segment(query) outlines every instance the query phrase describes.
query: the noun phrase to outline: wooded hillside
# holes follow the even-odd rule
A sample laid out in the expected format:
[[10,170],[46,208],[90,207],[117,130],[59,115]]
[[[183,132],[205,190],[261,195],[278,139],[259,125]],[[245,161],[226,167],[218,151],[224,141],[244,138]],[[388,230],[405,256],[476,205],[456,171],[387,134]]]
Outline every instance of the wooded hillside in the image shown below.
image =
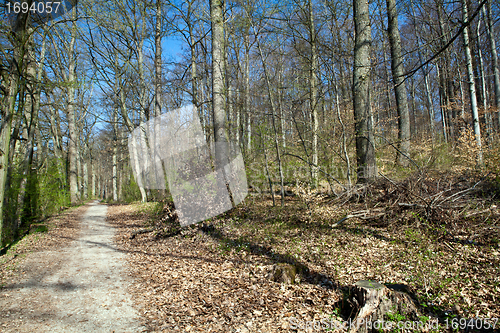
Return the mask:
[[[489,181],[498,181],[500,153],[498,141],[500,125],[500,74],[498,61],[499,3],[490,0],[445,2],[441,0],[421,1],[260,1],[105,1],[82,0],[65,14],[51,19],[31,7],[45,1],[22,1],[4,2],[1,30],[1,93],[0,174],[1,244],[10,244],[30,223],[94,196],[114,202],[167,200],[169,191],[148,190],[137,185],[126,144],[129,133],[149,119],[188,104],[195,105],[208,146],[223,139],[238,143],[243,154],[249,186],[254,193],[271,194],[274,205],[283,204],[286,195],[294,195],[302,187],[334,197],[351,196],[360,184],[380,179],[401,180],[413,173],[428,170],[446,170],[459,175],[479,174]],[[421,199],[405,202],[409,205],[422,205]]]

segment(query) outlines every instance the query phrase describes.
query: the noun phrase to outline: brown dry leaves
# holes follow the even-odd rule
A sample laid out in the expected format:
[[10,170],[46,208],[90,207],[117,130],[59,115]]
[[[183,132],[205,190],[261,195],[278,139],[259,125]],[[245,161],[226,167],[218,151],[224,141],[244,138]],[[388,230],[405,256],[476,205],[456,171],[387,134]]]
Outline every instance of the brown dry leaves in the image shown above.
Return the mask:
[[13,283],[20,274],[26,274],[26,271],[29,267],[20,270],[26,254],[34,252],[38,252],[50,250],[55,250],[67,246],[72,240],[77,239],[80,231],[80,224],[81,218],[87,209],[87,206],[79,206],[81,207],[72,208],[48,219],[41,224],[48,227],[48,232],[32,232],[36,229],[36,225],[33,225],[30,233],[10,248],[6,254],[0,257],[0,286]]
[[152,234],[141,234],[131,241],[129,237],[131,232],[142,226],[141,221],[145,217],[136,213],[131,206],[112,206],[109,211],[109,221],[117,226],[119,230],[117,241],[121,248],[129,253],[131,275],[135,277],[137,282],[131,291],[136,296],[142,312],[147,319],[147,324],[152,331],[235,332],[280,332],[285,330],[291,316],[305,320],[329,318],[339,297],[335,291],[311,284],[291,285],[283,285],[267,280],[268,268],[272,261],[263,256],[242,251],[238,252],[232,251],[222,255],[217,240],[193,228],[185,230],[182,235],[165,239],[156,240]]
[[[140,234],[130,241],[130,233],[144,227],[148,215],[137,213],[137,206],[115,206],[110,209],[110,219],[119,230],[118,244],[129,253],[131,273],[136,279],[133,292],[152,331],[245,332],[278,332],[286,330],[290,318],[294,317],[301,321],[335,318],[343,288],[362,280],[370,279],[385,283],[403,283],[417,295],[422,312],[445,318],[446,314],[466,317],[500,318],[500,251],[498,239],[499,216],[491,198],[488,186],[482,186],[453,202],[456,206],[461,205],[462,212],[443,205],[433,213],[426,213],[421,206],[400,208],[398,203],[433,195],[451,187],[445,194],[449,196],[471,187],[476,181],[469,177],[449,178],[438,175],[430,175],[423,181],[409,179],[401,186],[384,187],[378,184],[368,192],[338,206],[323,196],[287,197],[285,207],[273,207],[270,199],[248,197],[243,205],[210,222],[216,228],[201,233],[199,226],[183,229],[179,235],[160,239],[153,233]],[[271,264],[286,262],[307,268],[298,285],[283,285],[269,281],[267,275]],[[374,219],[349,219],[337,228],[330,227],[350,212],[383,207],[387,215]]]

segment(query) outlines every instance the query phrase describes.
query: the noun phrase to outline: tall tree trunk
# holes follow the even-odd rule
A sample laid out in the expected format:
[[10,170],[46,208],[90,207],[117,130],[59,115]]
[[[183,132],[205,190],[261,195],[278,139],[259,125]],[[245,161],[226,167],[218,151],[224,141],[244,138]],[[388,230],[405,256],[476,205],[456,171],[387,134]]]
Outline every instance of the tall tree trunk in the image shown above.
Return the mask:
[[356,147],[358,182],[363,183],[376,177],[376,166],[374,148],[373,143],[369,139],[373,130],[369,110],[369,92],[371,65],[370,56],[372,40],[371,35],[371,29],[369,15],[369,8],[367,0],[353,0],[355,28],[354,64],[353,71],[353,89],[355,128],[356,140]]
[[[75,47],[77,31],[76,21],[73,21],[71,31],[71,39],[68,51],[69,62],[69,66],[67,80],[68,87],[67,88],[67,106],[66,110],[67,114],[69,138],[68,147],[69,177],[70,200],[72,205],[76,204],[79,199],[79,193],[77,176],[78,177],[77,161],[78,157],[77,150],[77,142],[78,138],[76,125],[75,112],[75,90],[76,70]],[[72,19],[76,20],[76,11],[73,11]]]
[[[192,102],[199,116],[202,123],[204,122],[203,108],[200,108],[198,97],[198,78],[196,56],[196,46],[194,33],[193,28],[193,23],[189,21],[188,25],[189,35],[189,41],[191,61],[191,82],[192,98]],[[192,2],[188,2],[188,11],[187,15],[189,19],[192,14]],[[205,131],[205,128],[202,130]]]
[[83,196],[86,200],[88,197],[88,187],[89,181],[88,166],[88,162],[86,158],[84,158],[83,165],[83,181],[82,179],[83,187]]
[[[448,49],[443,50],[443,55],[439,60],[437,66],[439,82],[440,100],[440,105],[442,117],[443,133],[445,142],[448,142],[448,138],[454,138],[454,124],[451,120],[453,116],[450,116],[450,97],[448,93],[448,85],[449,79],[448,70],[450,62],[450,53]],[[439,42],[440,47],[444,47],[448,41],[448,30],[445,25],[444,17],[446,16],[445,8],[442,0],[436,0],[439,27],[440,43]]]
[[312,133],[312,164],[311,168],[312,180],[312,187],[315,188],[318,186],[318,129],[319,125],[318,118],[318,80],[317,76],[318,66],[318,61],[317,46],[315,26],[314,21],[312,0],[308,0],[309,38],[311,50],[311,58],[309,78],[310,87],[310,105],[311,111]]
[[91,184],[92,182],[91,189],[91,193],[93,200],[96,196],[96,175],[95,170],[96,168],[94,160],[91,156],[90,164],[91,168],[91,178],[92,176]]
[[[482,52],[480,46],[477,49],[478,54],[479,66],[479,74],[481,86],[482,98],[482,105],[484,116],[484,120],[486,128],[487,144],[490,145],[492,138],[492,122],[491,115],[489,111],[488,102],[488,93],[486,81],[485,77],[486,77],[485,73],[484,62]],[[475,31],[475,38],[479,46],[480,40],[480,35],[481,17],[478,21],[477,28]]]
[[434,108],[431,91],[429,82],[428,71],[424,69],[424,82],[426,90],[426,102],[428,110],[429,115],[431,136],[434,141],[434,134],[435,136],[434,129],[435,113]]
[[341,132],[342,138],[342,149],[343,153],[346,163],[346,168],[347,172],[346,173],[348,184],[348,189],[350,189],[352,184],[351,176],[351,172],[350,159],[347,150],[347,137],[344,124],[342,120],[340,107],[339,92],[337,81],[335,81],[335,97],[336,103],[337,117],[341,126],[342,134]]
[[161,60],[162,50],[161,41],[162,33],[161,29],[162,29],[161,23],[162,19],[162,5],[161,0],[156,0],[156,15],[155,38],[155,56],[154,60],[155,68],[155,101],[154,112],[155,118],[161,114],[161,91],[162,69],[162,58]]
[[[426,93],[426,106],[428,112],[431,138],[434,143],[435,131],[435,112],[434,105],[430,86],[429,77],[430,70],[428,65],[422,68],[422,72],[424,76],[424,82]],[[415,17],[413,1],[410,1],[412,18],[412,22],[415,27],[415,31],[417,38],[417,48],[420,48],[421,42],[420,44],[421,36],[419,30],[417,26],[417,22]],[[419,49],[418,54],[418,58],[421,63],[423,63],[423,59],[422,54]]]
[[[492,15],[491,0],[487,0],[487,15],[486,24],[490,45],[490,49],[492,61],[492,67],[494,78],[495,105],[497,109],[498,124],[500,127],[500,70],[498,61],[498,57],[496,47],[495,38],[493,32],[493,20]],[[484,13],[484,6],[483,8],[483,15]]]
[[[282,146],[284,150],[285,148],[286,150],[286,125],[285,116],[283,108],[283,89],[280,88],[278,91],[278,96],[277,100],[278,104],[280,121]],[[284,59],[282,59],[281,55],[284,51],[280,50],[280,62],[278,72],[278,82],[281,87],[284,83],[283,67],[282,62],[283,64]]]
[[442,130],[443,134],[443,138],[445,143],[448,143],[448,134],[446,116],[446,109],[444,93],[442,82],[443,80],[442,76],[442,72],[439,65],[436,66],[436,67],[439,84],[440,109],[441,113]]
[[227,120],[225,112],[225,89],[224,85],[225,81],[224,64],[224,20],[223,16],[225,4],[223,0],[211,0],[210,5],[212,32],[212,107],[214,134],[214,140],[216,144],[216,167],[221,168],[228,163],[229,159],[227,148],[228,139],[227,136]]
[[82,156],[80,138],[80,133],[82,132],[82,128],[77,124],[82,124],[77,120],[76,119],[79,118],[75,115],[75,122],[77,125],[75,126],[76,132],[76,156],[77,182],[78,196],[80,200],[82,197]]
[[[18,58],[17,60],[11,59],[9,69],[7,80],[7,94],[4,98],[3,110],[1,119],[0,142],[0,246],[2,246],[4,241],[5,241],[3,233],[4,223],[4,207],[5,193],[8,189],[7,182],[10,148],[12,124],[16,100],[18,94],[20,77],[16,64],[22,63],[21,57],[23,52],[15,52],[13,56]],[[19,32],[19,38],[23,38],[23,32]],[[18,36],[13,37],[17,38]]]
[[271,106],[271,112],[272,125],[274,133],[274,138],[277,157],[279,175],[280,177],[281,201],[281,206],[284,206],[284,178],[281,158],[278,137],[277,129],[276,124],[276,105],[273,97],[270,79],[270,77],[264,57],[260,42],[257,38],[257,46],[262,63],[266,84]]
[[[478,111],[477,104],[476,92],[474,75],[471,52],[469,42],[469,37],[468,33],[469,27],[466,27],[463,31],[464,46],[466,59],[470,100],[472,114],[473,120],[473,126],[475,137],[476,142],[478,150],[478,154],[477,159],[479,164],[482,165],[483,163],[482,149],[481,134]],[[468,17],[467,0],[462,0],[462,14],[463,22],[468,22],[469,18]]]
[[[25,133],[22,134],[27,140],[27,146],[23,160],[24,162],[18,198],[18,205],[16,214],[17,226],[20,226],[22,215],[22,211],[31,195],[31,193],[26,194],[26,188],[29,184],[32,171],[33,160],[35,140],[35,136],[38,126],[38,115],[40,107],[40,100],[42,73],[45,58],[46,46],[46,40],[44,35],[41,48],[39,60],[35,71],[35,61],[31,44],[28,53],[27,66],[28,94],[25,106],[26,118]],[[36,148],[41,150],[41,147]]]
[[113,139],[112,146],[113,144],[112,151],[112,189],[113,201],[118,201],[118,189],[117,185],[118,183],[118,173],[117,175],[118,167],[117,163],[118,129],[118,105],[115,104],[113,111]]
[[391,55],[391,64],[398,117],[398,128],[399,150],[397,153],[397,163],[402,166],[407,167],[409,164],[409,159],[403,155],[409,156],[410,150],[410,120],[406,88],[404,81],[404,77],[403,58],[401,48],[401,41],[398,24],[398,17],[395,0],[386,0],[388,20],[388,34],[390,43]]
[[20,78],[24,75],[25,65],[23,61],[26,42],[29,37],[26,33],[26,29],[28,14],[21,14],[17,16],[12,32],[9,35],[13,43],[14,50],[12,58],[8,59],[8,71],[4,74],[2,71],[2,82],[6,82],[5,90],[6,94],[3,99],[1,119],[0,120],[0,247],[5,241],[3,232],[4,224],[5,193],[8,188],[7,182],[8,174],[8,166],[12,160],[9,159],[10,151],[10,146],[12,135],[12,125],[17,95],[18,95]]
[[[144,59],[143,52],[144,40],[144,36],[146,28],[146,23],[144,19],[140,31],[135,42],[136,50],[138,58],[138,63],[140,86],[140,102],[139,121],[139,125],[141,128],[141,132],[145,134],[145,129],[144,127],[145,121],[149,120],[150,115],[146,104],[147,102],[147,96],[146,83],[144,69]],[[145,7],[141,11],[145,16]],[[144,197],[141,192],[142,199],[144,200]],[[148,138],[146,138],[146,142],[148,142]],[[148,153],[152,153],[148,151]]]
[[[384,94],[386,103],[385,108],[386,112],[386,116],[389,121],[388,122],[389,128],[392,128],[392,123],[393,119],[392,114],[391,96],[390,75],[389,70],[387,66],[386,67],[387,61],[387,57],[386,50],[387,48],[385,35],[382,39],[382,48],[381,52],[383,57],[384,76],[385,88]],[[379,14],[381,25],[383,32],[386,32],[387,30],[384,26],[384,16],[382,10],[382,5],[378,6],[379,10]],[[392,134],[392,131],[388,132]]]
[[252,132],[251,123],[251,119],[250,102],[251,104],[250,95],[250,63],[249,65],[250,59],[250,38],[248,28],[244,39],[245,49],[245,73],[244,78],[245,82],[244,89],[244,105],[246,117],[246,151],[248,155],[251,149],[251,140]]
[[[122,117],[124,120],[125,125],[130,133],[134,130],[134,126],[129,117],[126,102],[124,89],[120,89],[122,83],[120,77],[120,73],[118,73],[118,64],[116,61],[115,66],[117,71],[115,74],[115,82],[116,88],[119,92],[119,95],[115,97],[120,108]],[[134,164],[130,167],[135,170],[135,174],[140,178],[141,176],[139,171],[140,171],[139,159],[137,146],[133,143],[131,153],[133,157]],[[147,202],[147,195],[141,179],[136,179],[141,195],[141,202]],[[100,188],[98,193],[101,193]]]

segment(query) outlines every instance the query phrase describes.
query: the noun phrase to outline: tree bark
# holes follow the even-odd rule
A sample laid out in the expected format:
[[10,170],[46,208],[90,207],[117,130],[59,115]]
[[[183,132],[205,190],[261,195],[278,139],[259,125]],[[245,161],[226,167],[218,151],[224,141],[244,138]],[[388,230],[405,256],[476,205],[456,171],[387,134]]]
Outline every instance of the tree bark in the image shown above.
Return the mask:
[[310,87],[310,101],[312,129],[312,164],[311,168],[312,180],[312,187],[315,188],[318,186],[318,127],[319,127],[317,106],[318,108],[318,80],[317,76],[318,66],[318,61],[317,46],[315,26],[314,21],[312,0],[308,0],[309,38],[311,50],[311,58],[309,78]]
[[162,61],[161,57],[162,53],[161,39],[162,35],[161,27],[162,13],[162,5],[161,0],[156,0],[156,15],[155,38],[155,56],[154,60],[155,70],[155,103],[154,112],[155,118],[161,114],[161,91],[162,69]]
[[355,41],[354,56],[353,79],[354,116],[355,120],[356,148],[357,163],[358,182],[363,183],[375,178],[376,174],[376,168],[374,147],[369,138],[373,130],[369,112],[369,92],[371,65],[370,56],[372,40],[371,35],[371,29],[369,15],[369,8],[367,0],[354,0],[353,3],[355,27]]
[[212,32],[212,107],[214,134],[214,140],[216,144],[216,168],[220,168],[227,164],[229,160],[227,148],[228,139],[227,136],[227,120],[225,110],[225,89],[224,84],[225,80],[224,65],[224,20],[223,16],[225,4],[223,0],[211,0],[210,5]]
[[[473,120],[473,126],[475,137],[476,142],[478,150],[477,160],[480,165],[484,164],[483,163],[482,149],[481,134],[478,111],[476,93],[474,74],[472,60],[471,51],[469,43],[469,35],[468,33],[469,27],[466,27],[463,31],[463,35],[465,54],[466,58],[469,90],[469,94],[472,114]],[[467,22],[469,20],[468,15],[467,2],[466,0],[462,0],[462,14],[463,22]]]
[[118,188],[117,186],[118,182],[118,178],[117,170],[118,172],[117,157],[118,135],[118,116],[117,118],[118,112],[118,105],[115,104],[113,111],[113,130],[112,153],[112,191],[113,201],[118,201]]
[[[67,108],[66,108],[68,123],[69,140],[68,145],[69,179],[70,197],[70,201],[72,205],[76,204],[79,199],[79,193],[77,177],[78,177],[77,162],[77,142],[78,138],[77,134],[75,114],[75,91],[76,69],[75,48],[77,29],[75,20],[73,21],[71,31],[71,39],[68,51],[69,62],[69,66],[67,80],[68,87],[67,90]],[[73,11],[73,19],[76,19],[76,11]]]
[[251,104],[250,95],[250,64],[249,66],[250,58],[250,38],[248,29],[247,29],[244,42],[245,46],[245,73],[244,78],[245,82],[244,91],[244,103],[246,118],[246,151],[248,155],[251,149],[251,140],[252,132],[251,123],[251,119],[250,102]]
[[[488,93],[486,81],[485,77],[486,77],[485,73],[484,62],[482,52],[480,46],[477,49],[478,54],[479,66],[479,74],[481,86],[482,104],[483,111],[484,117],[484,121],[486,129],[487,144],[489,145],[492,140],[492,126],[491,115],[489,111],[488,102]],[[475,38],[478,44],[480,43],[480,36],[481,18],[479,18],[476,30],[475,31]]]
[[[38,126],[38,117],[40,106],[40,100],[42,73],[44,64],[46,48],[46,40],[44,35],[42,43],[39,60],[36,66],[31,43],[27,54],[27,68],[28,94],[25,105],[26,121],[25,129],[23,132],[23,137],[27,138],[27,146],[23,160],[23,166],[22,177],[18,197],[18,205],[16,215],[17,220],[16,225],[20,226],[23,216],[22,212],[32,193],[26,193],[26,189],[29,185],[32,172],[33,159],[35,142],[35,136]],[[26,213],[31,215],[31,212]]]
[[388,34],[390,43],[391,55],[391,64],[398,117],[398,128],[399,150],[397,153],[397,163],[402,166],[406,167],[409,165],[409,161],[405,156],[409,156],[410,150],[410,120],[406,88],[404,81],[404,77],[403,58],[401,48],[401,40],[399,31],[396,4],[396,0],[386,0],[388,20]]
[[[128,110],[126,105],[125,94],[124,89],[119,89],[119,93],[116,97],[117,101],[119,105],[122,117],[124,121],[125,125],[130,133],[134,130],[134,126],[130,119],[128,114]],[[137,146],[133,143],[131,154],[133,155],[134,165],[130,165],[132,169],[136,170],[135,174],[137,174],[140,178],[139,172],[140,168],[139,163],[139,159]],[[141,202],[147,202],[147,195],[141,180],[140,179],[136,179],[141,195]],[[115,75],[115,85],[119,88],[121,87],[120,73],[116,72]],[[116,71],[118,71],[118,65],[117,60],[115,63]],[[101,193],[100,188],[98,193]],[[100,182],[97,183],[100,184]]]
[[14,59],[13,58],[10,62],[9,74],[8,75],[7,94],[4,99],[1,121],[0,144],[0,222],[0,246],[3,245],[4,239],[3,230],[4,216],[3,212],[4,208],[5,193],[7,189],[7,178],[9,159],[12,123],[16,99],[19,87],[18,83],[19,81],[19,74],[17,71]]
[[[497,107],[498,124],[500,127],[500,70],[498,61],[498,57],[496,47],[495,38],[493,32],[493,20],[492,15],[491,0],[486,2],[487,6],[487,17],[486,22],[487,32],[489,39],[490,45],[490,49],[492,61],[492,67],[494,78],[495,103],[496,109]],[[484,12],[484,6],[483,9]]]
[[418,309],[410,295],[405,292],[399,290],[405,290],[408,288],[403,285],[393,285],[389,288],[384,285],[374,281],[363,280],[356,283],[351,289],[351,295],[348,302],[356,305],[353,310],[357,313],[353,321],[355,324],[349,332],[358,333],[378,332],[382,326],[381,322],[385,322],[387,325],[392,324],[395,329],[398,322],[389,322],[385,316],[388,313],[397,313],[405,317],[409,321],[416,321],[419,317]]

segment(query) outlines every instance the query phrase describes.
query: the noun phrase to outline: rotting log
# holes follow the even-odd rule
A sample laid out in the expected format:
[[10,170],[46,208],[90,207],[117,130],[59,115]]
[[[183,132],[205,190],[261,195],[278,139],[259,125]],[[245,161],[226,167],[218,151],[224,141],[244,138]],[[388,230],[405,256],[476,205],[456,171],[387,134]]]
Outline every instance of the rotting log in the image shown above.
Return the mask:
[[418,310],[411,296],[405,292],[407,290],[404,285],[393,285],[389,287],[374,281],[361,280],[357,282],[351,289],[350,303],[353,305],[353,313],[356,313],[355,318],[352,322],[355,323],[352,327],[350,332],[356,332],[360,333],[371,332],[378,332],[377,326],[383,322],[387,322],[386,313],[397,313],[404,316],[405,320],[412,321],[418,318]]

